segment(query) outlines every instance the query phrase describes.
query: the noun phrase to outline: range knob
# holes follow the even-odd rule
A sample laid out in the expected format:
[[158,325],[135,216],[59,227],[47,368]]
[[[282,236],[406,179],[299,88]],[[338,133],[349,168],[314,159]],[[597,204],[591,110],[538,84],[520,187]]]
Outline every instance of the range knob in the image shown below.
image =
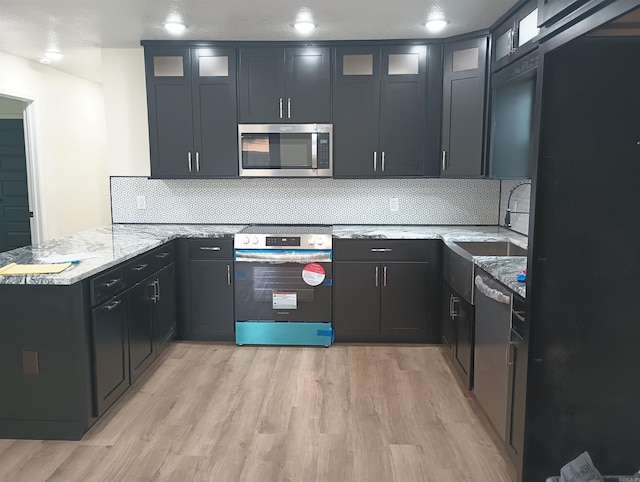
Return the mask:
[[251,239],[251,244],[258,244],[258,238],[256,236],[252,236]]
[[243,239],[243,244],[249,244],[250,240],[248,236],[245,236]]
[[316,240],[316,244],[320,246],[324,244],[324,239],[321,237],[320,237]]
[[309,245],[313,245],[315,241],[313,236],[309,236],[307,241]]

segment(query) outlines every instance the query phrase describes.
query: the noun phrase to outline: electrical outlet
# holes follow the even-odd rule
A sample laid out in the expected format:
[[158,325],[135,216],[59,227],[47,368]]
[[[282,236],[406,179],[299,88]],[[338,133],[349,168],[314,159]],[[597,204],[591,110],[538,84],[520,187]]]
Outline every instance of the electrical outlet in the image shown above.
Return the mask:
[[146,209],[146,200],[145,196],[141,195],[140,195],[136,197],[136,203],[137,209],[142,210]]
[[390,212],[398,212],[399,208],[399,199],[394,197],[393,196],[390,200],[389,204]]

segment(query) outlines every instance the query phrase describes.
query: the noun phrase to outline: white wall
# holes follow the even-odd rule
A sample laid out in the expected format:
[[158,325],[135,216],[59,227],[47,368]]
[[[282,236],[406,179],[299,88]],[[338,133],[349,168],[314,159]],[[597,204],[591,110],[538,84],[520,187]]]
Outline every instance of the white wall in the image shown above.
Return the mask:
[[43,239],[66,236],[80,230],[110,223],[109,184],[106,153],[104,98],[101,85],[62,72],[36,62],[0,52],[0,94],[7,94],[34,100],[32,106],[36,160],[38,166],[41,207],[40,214]]
[[122,176],[150,176],[150,159],[143,48],[135,49],[103,49],[102,54],[103,78],[103,87],[105,99],[106,134],[108,139],[107,152],[110,174]]

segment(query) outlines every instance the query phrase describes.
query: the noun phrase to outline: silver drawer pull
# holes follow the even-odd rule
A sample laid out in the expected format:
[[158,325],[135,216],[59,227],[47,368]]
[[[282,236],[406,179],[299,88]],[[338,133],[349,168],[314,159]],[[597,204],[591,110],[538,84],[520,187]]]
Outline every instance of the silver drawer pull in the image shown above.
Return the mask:
[[379,285],[379,268],[377,265],[375,268],[375,287],[378,287]]
[[121,299],[116,301],[104,307],[105,310],[110,311],[114,309],[122,303]]
[[228,263],[227,268],[227,283],[230,287],[231,283],[231,277],[230,270],[230,266]]
[[392,248],[371,248],[371,252],[391,252],[392,250]]
[[383,269],[383,287],[387,287],[387,266],[384,266]]
[[144,264],[137,266],[131,269],[134,271],[138,271],[138,272],[143,270],[149,265],[147,264]]
[[201,245],[200,250],[207,251],[219,251],[222,249],[219,247],[210,247],[202,246]]
[[118,277],[118,279],[113,279],[107,282],[103,283],[102,287],[109,288],[120,282],[121,281]]
[[164,259],[166,257],[171,253],[168,252],[163,252],[156,255],[156,257],[160,259]]

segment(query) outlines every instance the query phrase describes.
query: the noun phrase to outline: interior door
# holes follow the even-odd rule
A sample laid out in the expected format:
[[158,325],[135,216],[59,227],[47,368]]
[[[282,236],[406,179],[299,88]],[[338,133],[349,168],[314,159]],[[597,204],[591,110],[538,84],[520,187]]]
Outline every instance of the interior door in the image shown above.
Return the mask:
[[0,119],[0,252],[31,244],[30,223],[26,161],[23,121],[22,119]]

